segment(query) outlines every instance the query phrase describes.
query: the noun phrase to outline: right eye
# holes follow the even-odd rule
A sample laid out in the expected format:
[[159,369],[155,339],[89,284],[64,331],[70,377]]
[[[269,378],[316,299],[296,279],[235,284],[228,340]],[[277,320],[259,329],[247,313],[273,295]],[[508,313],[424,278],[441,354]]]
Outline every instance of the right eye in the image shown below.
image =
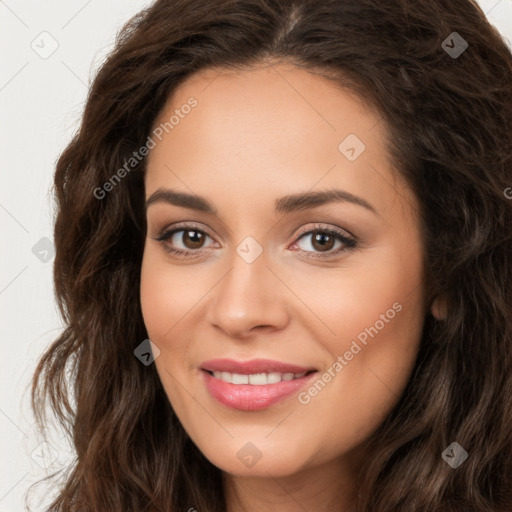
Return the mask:
[[190,255],[210,247],[213,240],[207,233],[193,226],[185,226],[178,229],[167,229],[155,238],[160,242],[166,251],[172,254],[181,255]]

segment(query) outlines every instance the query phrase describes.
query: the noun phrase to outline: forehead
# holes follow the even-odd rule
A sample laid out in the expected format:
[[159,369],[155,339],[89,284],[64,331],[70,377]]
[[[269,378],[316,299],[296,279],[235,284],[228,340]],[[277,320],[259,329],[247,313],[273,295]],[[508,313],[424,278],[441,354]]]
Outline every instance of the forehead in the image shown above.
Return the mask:
[[[390,200],[401,200],[397,195],[410,194],[404,187],[390,163],[386,146],[386,128],[379,115],[357,96],[342,89],[336,84],[317,74],[285,64],[254,67],[243,71],[211,69],[195,73],[176,89],[154,123],[153,132],[160,127],[161,134],[148,158],[146,185],[147,196],[160,187],[187,188],[201,195],[218,195],[228,190],[237,191],[239,200],[251,202],[271,195],[276,196],[314,188],[345,187],[352,193],[372,198],[377,207]],[[193,108],[186,107],[192,98],[196,103]]]

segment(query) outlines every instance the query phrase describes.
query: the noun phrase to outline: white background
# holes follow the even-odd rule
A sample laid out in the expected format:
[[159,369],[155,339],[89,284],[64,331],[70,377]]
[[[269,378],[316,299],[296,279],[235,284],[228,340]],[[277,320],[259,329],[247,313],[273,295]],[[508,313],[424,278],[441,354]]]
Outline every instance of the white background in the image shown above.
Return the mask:
[[[40,456],[45,450],[35,432],[29,405],[29,383],[37,360],[47,346],[59,333],[61,325],[53,297],[51,244],[47,253],[43,237],[52,238],[53,209],[51,185],[55,162],[77,128],[91,78],[105,56],[112,47],[116,33],[129,18],[150,2],[139,0],[117,0],[108,2],[96,0],[64,1],[0,0],[0,43],[2,50],[0,68],[0,105],[2,120],[0,127],[0,218],[2,229],[0,289],[1,327],[0,391],[0,512],[20,512],[25,510],[24,498],[30,484],[45,476],[44,465],[51,472],[67,464],[71,452],[57,433],[46,461]],[[490,21],[512,42],[512,0],[479,0]],[[41,52],[52,50],[52,45],[58,45],[56,52],[43,59],[32,47]],[[37,492],[33,499],[34,510],[43,510],[43,505],[38,505]],[[31,249],[38,243],[42,244],[36,256]],[[48,504],[50,495],[46,494],[44,503]]]

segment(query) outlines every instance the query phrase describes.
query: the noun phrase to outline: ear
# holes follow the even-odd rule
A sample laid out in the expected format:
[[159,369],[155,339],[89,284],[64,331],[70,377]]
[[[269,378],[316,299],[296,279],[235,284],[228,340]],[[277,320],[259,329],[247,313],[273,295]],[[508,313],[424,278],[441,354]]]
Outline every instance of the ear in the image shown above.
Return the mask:
[[447,315],[447,300],[445,294],[440,296],[436,296],[433,301],[431,305],[431,311],[433,316],[438,320],[445,320]]

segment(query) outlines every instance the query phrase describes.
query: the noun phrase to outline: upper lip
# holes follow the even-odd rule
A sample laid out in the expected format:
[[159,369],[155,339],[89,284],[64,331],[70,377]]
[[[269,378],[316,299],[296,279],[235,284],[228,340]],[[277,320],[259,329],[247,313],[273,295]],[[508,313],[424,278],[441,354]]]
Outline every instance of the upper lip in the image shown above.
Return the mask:
[[282,362],[274,360],[262,359],[254,359],[246,361],[238,361],[231,359],[213,359],[203,362],[200,369],[212,372],[216,371],[227,372],[245,375],[274,372],[283,373],[291,373],[298,374],[310,371],[315,371],[315,367],[306,367]]

